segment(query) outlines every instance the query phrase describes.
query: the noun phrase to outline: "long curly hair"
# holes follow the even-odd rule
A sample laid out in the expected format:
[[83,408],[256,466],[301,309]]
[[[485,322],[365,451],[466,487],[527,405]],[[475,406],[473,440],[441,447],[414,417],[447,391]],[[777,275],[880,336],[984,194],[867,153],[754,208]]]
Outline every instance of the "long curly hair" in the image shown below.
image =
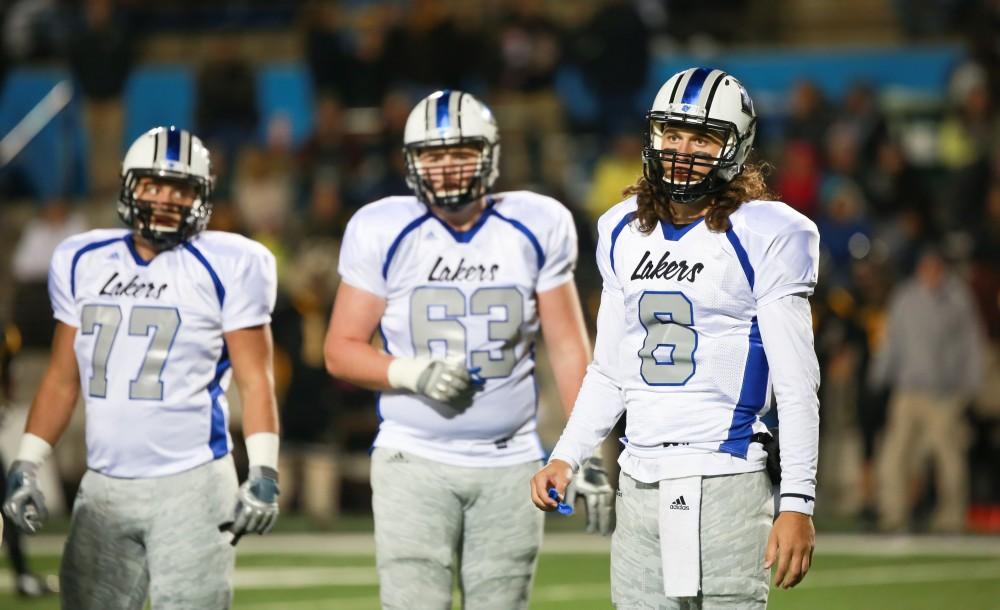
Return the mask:
[[[766,185],[766,177],[772,167],[765,162],[755,161],[747,164],[739,175],[729,182],[725,189],[714,195],[706,213],[706,224],[712,232],[725,232],[729,227],[729,216],[745,202],[755,200],[765,200],[774,199],[775,195]],[[642,233],[649,234],[661,220],[674,221],[667,197],[644,177],[640,176],[634,184],[627,187],[623,192],[624,196],[636,195],[638,207],[636,213],[637,227]]]

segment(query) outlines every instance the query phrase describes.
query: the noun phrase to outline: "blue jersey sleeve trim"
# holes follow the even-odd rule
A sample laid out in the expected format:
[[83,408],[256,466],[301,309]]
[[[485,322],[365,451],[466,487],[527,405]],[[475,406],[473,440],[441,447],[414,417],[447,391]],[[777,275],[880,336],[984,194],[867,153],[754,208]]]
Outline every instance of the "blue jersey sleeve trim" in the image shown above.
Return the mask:
[[614,252],[617,239],[622,231],[636,216],[635,212],[629,212],[621,219],[612,232],[611,236],[610,255],[610,262],[612,271],[613,273],[615,269]]
[[433,215],[428,212],[414,220],[404,227],[397,237],[392,242],[387,252],[386,259],[382,268],[382,273],[383,279],[387,279],[389,267],[397,249],[402,241],[407,235],[418,227]]
[[751,289],[754,287],[755,276],[754,271],[750,263],[747,253],[731,226],[726,232],[727,237],[734,249]]
[[122,236],[110,239],[91,243],[84,246],[77,250],[72,258],[70,274],[71,294],[75,298],[75,271],[78,263],[83,254],[88,252],[123,240]]
[[224,304],[225,294],[225,289],[217,274],[202,252],[189,242],[184,242],[183,246],[188,251],[204,266],[212,279],[217,296],[221,305]]
[[727,439],[721,445],[719,450],[745,459],[753,432],[752,427],[759,411],[763,409],[767,394],[767,385],[769,374],[769,368],[760,333],[757,317],[753,316],[748,337],[749,346],[740,394],[733,416]]
[[213,380],[208,384],[208,389],[211,400],[211,419],[209,444],[214,460],[223,457],[229,453],[227,434],[227,425],[225,413],[218,398],[223,394],[221,386],[221,380],[230,367],[230,363],[227,346],[224,342]]
[[539,241],[529,228],[519,221],[505,216],[501,214],[491,207],[484,213],[484,217],[489,214],[495,215],[498,218],[508,223],[525,235],[533,247],[537,257],[538,268],[542,269],[545,263],[546,257]]

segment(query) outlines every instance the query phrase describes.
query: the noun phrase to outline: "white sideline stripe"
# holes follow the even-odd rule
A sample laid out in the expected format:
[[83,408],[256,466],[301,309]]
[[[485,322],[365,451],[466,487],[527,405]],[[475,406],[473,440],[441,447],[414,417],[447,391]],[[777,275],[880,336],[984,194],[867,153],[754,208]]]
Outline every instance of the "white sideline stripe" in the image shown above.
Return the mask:
[[374,585],[378,583],[377,573],[374,567],[356,567],[346,566],[330,567],[257,566],[236,569],[233,586],[238,589],[272,589],[295,588],[311,586],[343,586]]
[[[1000,545],[996,536],[887,536],[867,534],[819,534],[817,541],[817,555],[905,556],[910,555],[943,555],[967,557],[1000,557]],[[253,556],[279,554],[343,556],[374,556],[374,540],[371,532],[353,533],[323,533],[277,534],[247,537],[240,542],[237,553],[242,556]],[[545,555],[572,554],[608,554],[610,550],[610,539],[586,534],[557,532],[546,534],[542,549]],[[51,555],[61,553],[65,536],[41,535],[28,538],[26,544],[31,552]]]
[[867,568],[849,568],[823,571],[807,576],[799,587],[806,588],[834,588],[876,585],[914,583],[928,583],[954,581],[989,580],[1000,580],[1000,561],[977,561],[975,562],[949,562]]
[[[852,568],[829,570],[809,575],[800,587],[810,589],[959,581],[1000,580],[1000,561],[968,561],[880,567]],[[237,569],[234,579],[236,589],[291,589],[313,586],[373,586],[378,583],[375,568],[346,566],[334,567],[258,566]],[[311,600],[257,603],[250,601],[241,602],[240,607],[252,607],[258,610],[303,610],[322,607],[323,602],[336,601],[338,608],[345,610],[360,610],[379,606],[377,597],[369,595],[350,597],[328,596]],[[544,585],[534,588],[532,599],[538,601],[560,602],[609,599],[609,583]],[[11,591],[13,578],[9,571],[0,570],[0,591]]]

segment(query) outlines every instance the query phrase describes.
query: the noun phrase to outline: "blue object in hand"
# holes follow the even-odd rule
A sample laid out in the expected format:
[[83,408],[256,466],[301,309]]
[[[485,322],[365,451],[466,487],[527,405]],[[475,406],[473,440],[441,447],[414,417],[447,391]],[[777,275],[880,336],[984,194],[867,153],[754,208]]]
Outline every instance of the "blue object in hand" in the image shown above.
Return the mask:
[[559,495],[555,488],[549,488],[548,493],[549,497],[558,503],[557,510],[560,514],[568,516],[573,514],[574,510],[572,506],[560,500]]

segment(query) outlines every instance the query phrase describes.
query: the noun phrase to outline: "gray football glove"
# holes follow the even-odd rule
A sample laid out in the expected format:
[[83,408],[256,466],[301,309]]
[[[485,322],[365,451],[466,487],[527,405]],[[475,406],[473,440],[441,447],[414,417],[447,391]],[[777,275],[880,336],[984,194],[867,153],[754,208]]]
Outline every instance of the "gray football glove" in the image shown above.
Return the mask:
[[6,494],[3,509],[4,514],[20,529],[29,534],[34,534],[41,528],[48,515],[43,494],[38,485],[38,464],[22,460],[18,460],[12,464],[7,476]]
[[433,400],[444,403],[456,409],[463,410],[471,406],[473,396],[478,391],[482,389],[484,382],[478,375],[479,368],[468,370],[462,362],[434,360],[421,373],[416,383],[416,391]]
[[587,532],[606,536],[611,534],[614,529],[614,491],[610,484],[601,459],[596,457],[585,459],[578,472],[567,488],[564,501],[572,507],[578,495],[584,498],[587,517]]
[[277,519],[279,511],[277,500],[279,493],[277,470],[264,466],[253,466],[249,469],[248,478],[239,489],[235,512],[234,521],[223,524],[219,530],[228,530],[234,535],[231,543],[235,546],[243,535],[249,533],[266,534],[271,530]]

